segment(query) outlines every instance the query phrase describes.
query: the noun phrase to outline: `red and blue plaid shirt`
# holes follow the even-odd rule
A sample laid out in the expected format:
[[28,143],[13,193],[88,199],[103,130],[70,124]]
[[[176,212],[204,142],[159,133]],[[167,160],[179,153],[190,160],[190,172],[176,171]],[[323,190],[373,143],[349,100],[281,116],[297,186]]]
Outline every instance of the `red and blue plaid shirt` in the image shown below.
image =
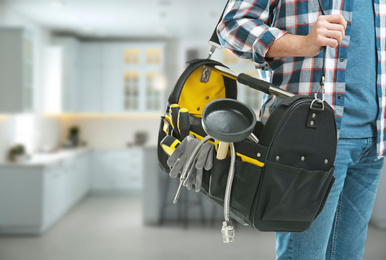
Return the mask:
[[[297,94],[311,95],[320,92],[320,81],[322,66],[322,53],[314,57],[267,58],[266,54],[273,43],[287,32],[296,35],[307,35],[320,14],[320,8],[317,0],[230,0],[218,29],[218,33],[221,44],[241,58],[252,59],[257,67],[273,72],[272,83],[277,86]],[[324,10],[326,15],[331,14],[342,14],[348,23],[345,37],[337,48],[327,47],[325,71],[325,100],[334,108],[338,130],[340,129],[343,114],[345,94],[345,76],[353,5],[353,1],[345,0],[322,1]],[[377,122],[377,143],[378,153],[380,157],[386,154],[385,149],[385,142],[386,76],[386,0],[373,0],[376,31],[377,67],[377,92],[379,107]],[[264,98],[261,113],[261,117],[266,119],[277,102],[277,97],[269,95]]]

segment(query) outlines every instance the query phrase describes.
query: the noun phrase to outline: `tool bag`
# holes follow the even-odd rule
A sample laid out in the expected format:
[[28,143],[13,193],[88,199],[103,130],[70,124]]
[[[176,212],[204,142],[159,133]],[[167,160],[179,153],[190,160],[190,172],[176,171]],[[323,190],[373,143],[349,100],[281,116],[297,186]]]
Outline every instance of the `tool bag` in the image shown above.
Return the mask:
[[[334,111],[327,102],[316,97],[295,95],[274,87],[272,84],[243,74],[237,74],[229,70],[225,65],[210,59],[192,60],[176,83],[169,97],[165,113],[161,118],[158,139],[158,158],[160,166],[166,173],[171,172],[166,161],[179,141],[167,143],[168,136],[178,141],[180,137],[169,113],[171,105],[177,104],[182,108],[187,108],[189,112],[189,133],[201,141],[206,135],[202,125],[201,112],[211,100],[226,98],[237,99],[237,82],[244,84],[266,93],[277,95],[285,98],[276,106],[264,126],[259,120],[252,133],[259,139],[257,143],[249,139],[234,143],[236,153],[235,172],[231,191],[230,214],[233,219],[244,225],[248,225],[260,231],[295,232],[305,232],[322,210],[334,181],[333,175],[337,141],[337,135]],[[199,193],[218,206],[223,207],[225,193],[230,162],[230,156],[223,160],[214,159],[212,170],[204,170],[201,189]]]
[[[293,96],[282,101],[274,110],[265,125],[258,121],[253,132],[259,140],[258,144],[248,139],[234,144],[237,155],[235,177],[233,181],[231,201],[231,216],[240,223],[248,225],[262,231],[278,231],[303,232],[308,228],[322,210],[334,180],[333,175],[337,139],[334,113],[331,107],[326,103],[315,102],[314,98],[306,96]],[[200,112],[207,103],[216,98],[235,98],[236,82],[212,69],[211,76],[214,82],[201,83],[199,79],[203,66],[218,63],[210,60],[199,60],[191,63],[177,82],[170,96],[165,115],[161,117],[158,141],[158,156],[160,167],[167,173],[171,172],[166,162],[169,156],[162,147],[162,142],[166,136],[173,136],[178,138],[170,120],[169,112],[171,104],[177,104],[181,107],[185,107],[194,112],[189,114],[190,126],[189,133],[201,140],[206,134],[202,126]],[[219,206],[223,206],[226,185],[230,161],[230,156],[223,160],[214,159],[213,169],[204,172],[200,193]],[[214,96],[208,96],[208,89],[213,89]]]

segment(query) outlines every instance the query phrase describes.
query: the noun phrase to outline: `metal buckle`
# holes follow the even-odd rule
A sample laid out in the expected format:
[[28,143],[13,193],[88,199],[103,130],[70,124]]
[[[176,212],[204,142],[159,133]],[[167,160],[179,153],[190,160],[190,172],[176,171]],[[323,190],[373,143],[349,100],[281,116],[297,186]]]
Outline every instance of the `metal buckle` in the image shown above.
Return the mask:
[[310,109],[314,108],[313,107],[313,103],[314,105],[315,101],[321,104],[322,106],[322,110],[324,110],[325,93],[324,83],[325,81],[325,77],[323,74],[320,81],[321,95],[322,93],[322,99],[320,99],[316,96],[319,94],[317,93],[314,94],[314,99],[311,103],[310,105]]
[[310,107],[310,109],[313,109],[313,106],[315,102],[320,103],[322,106],[321,110],[323,111],[325,107],[324,104],[324,100],[318,99],[320,98],[316,98],[311,102]]

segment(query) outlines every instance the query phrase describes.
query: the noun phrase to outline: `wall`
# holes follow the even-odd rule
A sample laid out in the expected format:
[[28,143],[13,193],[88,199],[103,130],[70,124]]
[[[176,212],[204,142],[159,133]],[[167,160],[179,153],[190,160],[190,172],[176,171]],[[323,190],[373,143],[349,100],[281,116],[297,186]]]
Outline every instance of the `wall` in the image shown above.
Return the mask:
[[63,115],[61,118],[62,133],[61,138],[62,142],[66,140],[68,136],[68,129],[72,126],[79,126],[80,130],[81,140],[86,142],[87,146],[93,148],[121,148],[126,146],[135,142],[135,132],[145,132],[148,136],[147,146],[156,146],[157,142],[160,116],[153,114],[149,115],[145,114],[131,115],[80,115]]

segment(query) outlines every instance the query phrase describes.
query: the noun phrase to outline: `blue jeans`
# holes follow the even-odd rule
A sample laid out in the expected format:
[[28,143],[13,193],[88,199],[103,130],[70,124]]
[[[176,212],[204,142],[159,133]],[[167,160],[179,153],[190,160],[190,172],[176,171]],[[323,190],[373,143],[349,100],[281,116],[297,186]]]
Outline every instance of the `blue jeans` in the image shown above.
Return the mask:
[[366,240],[368,223],[370,219],[378,186],[380,174],[383,166],[383,159],[377,159],[376,150],[376,138],[365,138],[361,139],[339,139],[335,163],[335,169],[334,176],[336,179],[323,210],[307,231],[303,233],[276,233],[276,249],[277,259],[284,260],[322,260],[326,259],[331,260],[353,260],[362,259]]

